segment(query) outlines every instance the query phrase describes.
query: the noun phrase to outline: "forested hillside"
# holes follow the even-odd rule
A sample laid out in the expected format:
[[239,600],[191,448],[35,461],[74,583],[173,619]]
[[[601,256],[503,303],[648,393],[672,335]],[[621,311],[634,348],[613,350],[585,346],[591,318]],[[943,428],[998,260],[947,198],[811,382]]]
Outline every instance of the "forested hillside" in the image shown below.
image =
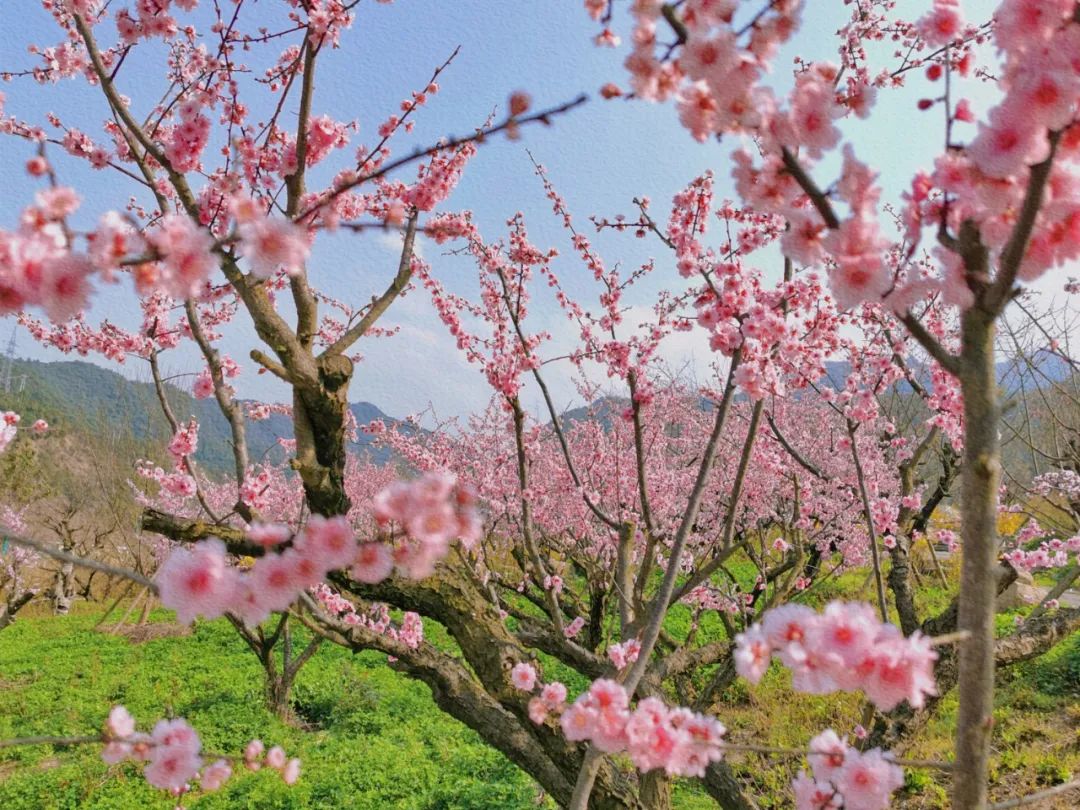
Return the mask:
[[[152,383],[130,379],[113,371],[83,361],[44,362],[17,359],[13,364],[11,393],[0,392],[0,410],[14,410],[31,420],[43,418],[56,428],[75,434],[91,433],[99,437],[130,438],[138,442],[167,443],[169,431]],[[201,439],[196,458],[209,473],[227,472],[232,464],[228,425],[213,399],[197,399],[174,385],[166,385],[167,395],[177,417],[183,420],[193,417],[199,422]],[[248,420],[248,440],[253,460],[268,458],[278,463],[284,455],[278,439],[292,439],[292,422],[287,416],[272,414],[266,420]],[[353,403],[351,409],[359,426],[380,418],[393,425],[395,421],[370,402]],[[355,452],[368,452],[380,464],[390,457],[385,449],[373,447],[370,436],[361,432],[350,448]]]

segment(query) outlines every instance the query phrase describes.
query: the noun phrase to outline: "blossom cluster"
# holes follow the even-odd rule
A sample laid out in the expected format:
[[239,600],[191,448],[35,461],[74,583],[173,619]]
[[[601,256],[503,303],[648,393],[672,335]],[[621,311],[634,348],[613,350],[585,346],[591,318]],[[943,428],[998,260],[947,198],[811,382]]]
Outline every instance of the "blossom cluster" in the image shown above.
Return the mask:
[[[974,68],[974,46],[987,38],[983,29],[965,22],[959,0],[935,0],[927,13],[913,23],[858,9],[838,34],[846,44],[840,51],[840,65],[798,60],[794,85],[785,99],[766,83],[772,62],[782,44],[798,29],[804,4],[790,0],[771,3],[745,25],[733,0],[688,0],[675,11],[657,2],[632,3],[633,49],[625,62],[634,96],[651,101],[676,100],[679,120],[697,141],[728,133],[751,135],[762,158],[755,168],[749,152],[737,152],[735,175],[741,198],[760,211],[783,216],[789,226],[782,242],[785,255],[803,265],[827,265],[834,295],[840,307],[885,300],[902,313],[923,297],[940,292],[943,303],[968,308],[975,300],[960,255],[942,246],[933,249],[937,267],[896,275],[901,258],[913,256],[924,226],[944,227],[956,234],[965,220],[978,225],[980,241],[995,255],[1005,250],[1034,167],[1056,151],[1057,157],[1018,275],[1027,283],[1080,255],[1080,204],[1074,172],[1064,164],[1080,156],[1080,128],[1075,122],[1080,85],[1080,29],[1073,0],[1004,0],[994,14],[993,39],[1004,64],[989,69],[1003,95],[984,121],[977,121],[968,99],[952,97],[960,80],[981,75]],[[951,75],[945,94],[919,101],[920,111],[945,104],[948,143],[931,172],[914,175],[901,218],[906,230],[904,241],[892,245],[879,234],[873,178],[847,144],[840,179],[827,194],[849,204],[850,217],[825,216],[810,196],[810,186],[787,170],[791,159],[807,167],[841,144],[840,118],[868,116],[880,89],[902,84],[901,69],[871,74],[866,63],[866,44],[890,38],[905,45],[897,53],[918,54],[930,83]],[[660,29],[671,22],[679,41],[670,47]],[[964,147],[961,124],[976,124],[977,131]],[[599,3],[585,3],[594,19]],[[618,87],[604,96],[622,95]]]
[[[147,297],[160,292],[178,300],[205,295],[208,281],[221,259],[214,253],[221,248],[211,233],[185,214],[168,214],[141,234],[127,217],[111,210],[101,217],[96,228],[85,234],[86,253],[76,251],[74,241],[77,235],[68,227],[67,218],[78,209],[81,200],[73,189],[60,185],[38,192],[34,204],[24,209],[16,232],[0,231],[0,314],[24,310],[39,305],[55,323],[61,323],[74,317],[88,302],[93,275],[100,274],[102,280],[111,280],[117,270],[129,265],[137,292]],[[308,231],[288,220],[264,215],[248,197],[234,197],[229,206],[234,213],[235,234],[223,237],[226,242],[234,241],[253,274],[263,279],[282,271],[290,275],[301,271],[311,248]],[[200,114],[195,120],[207,121]]]
[[15,438],[18,430],[17,426],[22,417],[19,414],[12,411],[7,411],[0,415],[0,452],[5,451]]
[[[551,713],[561,714],[560,726],[569,741],[591,741],[598,749],[607,753],[626,752],[638,770],[646,771],[662,768],[670,775],[703,777],[708,764],[721,759],[725,727],[716,719],[681,707],[671,708],[656,697],[644,698],[632,709],[626,689],[618,682],[608,679],[598,679],[567,708],[566,703],[567,691],[565,685],[555,682],[541,686],[538,695],[531,698],[528,707],[529,715],[534,723],[543,724]],[[523,662],[516,665],[510,674],[515,688],[532,693],[539,684],[533,665]]]
[[[351,573],[359,582],[376,583],[390,576],[395,566],[405,575],[416,579],[428,576],[447,551],[451,540],[458,538],[468,545],[478,538],[481,524],[472,492],[457,484],[455,476],[432,471],[411,482],[396,482],[375,497],[375,517],[380,524],[400,523],[405,529],[395,548],[383,542],[358,543],[348,518],[312,516],[300,532],[293,534],[289,527],[253,525],[249,531],[250,541],[267,549],[247,572],[230,565],[224,542],[214,537],[187,548],[176,548],[156,574],[162,605],[176,611],[179,622],[190,622],[197,616],[212,619],[231,612],[252,627],[274,612],[287,609],[302,592],[319,584],[330,571],[352,568]],[[416,621],[411,621],[408,635],[416,635]],[[283,551],[273,550],[291,540]]]
[[1066,539],[1054,538],[1040,542],[1036,548],[1028,550],[1017,548],[1002,554],[1002,558],[1018,570],[1032,571],[1040,569],[1057,568],[1066,566],[1069,562],[1070,555],[1080,554],[1080,534]]
[[[180,28],[177,19],[169,13],[171,2],[144,2],[136,3],[134,17],[128,8],[122,8],[115,14],[115,24],[122,41],[127,45],[133,45],[141,39],[159,38],[168,40],[176,36]],[[88,24],[92,24],[97,14],[94,3],[83,0],[74,0],[70,5],[85,18]],[[175,5],[183,10],[190,11],[195,8],[198,0],[176,0]]]
[[184,458],[195,454],[198,446],[198,434],[199,424],[193,417],[187,424],[179,428],[168,445],[168,452],[178,461]]
[[[134,719],[125,707],[119,705],[112,708],[104,726],[102,738],[105,743],[101,756],[106,763],[114,764],[129,760],[147,763],[143,772],[148,784],[178,796],[193,790],[192,782],[197,779],[199,788],[207,792],[219,789],[234,773],[228,758],[217,758],[208,764],[204,761],[201,741],[196,731],[182,718],[158,721],[150,733],[137,732]],[[245,749],[242,762],[250,770],[260,770],[264,765],[279,771],[286,784],[294,785],[300,776],[300,759],[289,759],[282,748],[275,746],[267,752],[260,740],[252,740]]]
[[241,253],[248,261],[252,274],[261,278],[270,278],[280,271],[290,275],[295,275],[301,272],[310,250],[307,232],[289,220],[264,216],[248,198],[242,198],[234,202],[232,209],[236,219]]
[[202,541],[189,548],[176,548],[157,572],[156,579],[162,604],[176,611],[179,622],[190,622],[198,615],[211,620],[230,612],[254,627],[273,611],[287,609],[302,591],[317,584],[332,570],[348,567],[356,557],[357,546],[352,528],[344,518],[327,519],[314,515],[301,532],[295,536],[291,547],[279,553],[270,551],[258,558],[250,571],[243,572],[229,564],[225,544],[215,537]]
[[385,603],[372,604],[367,614],[359,612],[353,602],[333,590],[324,583],[320,583],[312,589],[312,594],[329,615],[349,626],[362,626],[377,633],[402,642],[411,649],[415,649],[423,640],[423,626],[421,616],[415,612],[407,611],[403,613],[400,624],[395,627],[390,616],[389,609]]
[[89,256],[69,251],[65,220],[79,207],[80,199],[73,189],[60,186],[41,191],[36,196],[34,204],[23,210],[17,231],[10,232],[0,229],[0,315],[15,312],[29,306],[40,306],[54,321],[61,322],[71,317],[86,305],[90,291],[88,277],[95,271]]
[[[20,593],[24,591],[23,575],[36,569],[41,560],[40,555],[31,548],[15,545],[7,550],[0,558],[0,587],[5,587],[12,593]],[[27,526],[23,517],[23,510],[17,511],[5,504],[0,510],[0,529],[14,535],[26,535]],[[28,588],[36,594],[39,588]]]
[[181,500],[190,498],[196,495],[198,488],[196,479],[182,468],[182,462],[171,472],[166,470],[147,461],[142,461],[137,468],[137,472],[143,477],[156,482],[164,492]]
[[670,775],[702,777],[709,764],[723,758],[722,743],[726,728],[716,719],[681,707],[671,708],[657,698],[650,697],[639,701],[635,708],[630,708],[628,695],[622,685],[612,680],[596,680],[562,715],[560,723],[566,738],[573,741],[589,740],[600,750],[610,753],[625,751],[638,769],[644,771],[662,768]]
[[459,482],[455,475],[442,471],[430,471],[409,482],[395,482],[374,497],[373,510],[377,524],[382,527],[399,527],[404,531],[392,552],[382,543],[368,543],[361,548],[354,575],[361,582],[374,582],[388,576],[393,566],[410,578],[421,579],[433,573],[435,563],[446,555],[451,540],[458,538],[467,549],[480,539],[482,524],[476,506],[476,496],[471,488]]
[[813,694],[826,694],[837,690],[850,691],[861,689],[878,709],[887,712],[905,700],[917,708],[923,705],[926,697],[936,694],[933,665],[937,657],[928,638],[917,632],[906,638],[895,625],[882,622],[869,604],[833,601],[819,614],[805,605],[787,604],[766,612],[761,621],[736,637],[735,663],[737,672],[753,683],[760,682],[775,655],[792,673],[794,690]]
[[619,671],[638,660],[641,649],[641,642],[637,639],[631,639],[622,643],[616,643],[609,645],[606,652],[609,659]]
[[[18,426],[21,420],[21,415],[13,411],[0,412],[0,453],[4,452],[14,440],[18,431]],[[43,436],[49,431],[50,427],[47,421],[43,419],[37,419],[32,424],[30,429],[35,436]]]
[[890,805],[890,796],[904,784],[903,770],[878,748],[862,752],[850,746],[831,729],[811,739],[808,758],[811,768],[811,775],[801,770],[793,782],[796,810],[833,810],[841,807],[845,810],[886,810]]

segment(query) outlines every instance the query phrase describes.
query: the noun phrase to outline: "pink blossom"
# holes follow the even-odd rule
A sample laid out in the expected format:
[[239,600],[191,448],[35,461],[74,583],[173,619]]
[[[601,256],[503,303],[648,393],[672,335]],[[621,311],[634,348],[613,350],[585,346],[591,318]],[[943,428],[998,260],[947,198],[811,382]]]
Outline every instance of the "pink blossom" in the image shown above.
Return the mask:
[[177,612],[177,621],[185,624],[191,622],[198,614],[209,620],[221,616],[228,609],[236,588],[236,571],[227,564],[225,546],[218,538],[212,538],[195,545],[192,549],[176,548],[157,572],[155,579],[162,605]]
[[700,142],[706,141],[716,130],[718,105],[706,83],[701,80],[685,87],[677,97],[677,103],[680,121],[691,133],[694,138]]
[[567,690],[565,685],[559,682],[552,682],[543,686],[540,693],[540,698],[544,703],[547,708],[553,711],[560,711],[564,706],[567,696]]
[[959,37],[964,25],[963,20],[957,0],[935,0],[933,10],[918,21],[916,25],[920,34],[925,42],[932,47],[947,45]]
[[1028,166],[1040,162],[1049,154],[1049,145],[1044,128],[1040,127],[1027,108],[1017,103],[1006,103],[992,110],[989,117],[990,124],[979,124],[979,133],[967,149],[967,155],[980,171],[993,178],[1005,178],[1018,173]]
[[135,732],[135,722],[133,718],[125,707],[121,705],[117,705],[111,709],[106,722],[105,730],[108,737],[121,739],[131,737]]
[[769,666],[772,651],[768,641],[758,625],[754,625],[745,632],[737,635],[735,639],[736,647],[734,654],[735,667],[738,674],[752,683],[758,683],[764,675]]
[[265,762],[267,766],[276,769],[280,769],[284,767],[286,762],[286,755],[284,750],[279,746],[273,746],[266,754]]
[[800,771],[792,784],[794,794],[796,810],[835,810],[843,806],[843,798],[829,782],[817,781],[809,776],[804,771]]
[[526,662],[519,662],[511,669],[511,681],[515,688],[523,691],[530,692],[534,689],[537,679],[537,675],[533,666]]
[[323,573],[349,567],[357,557],[358,549],[354,531],[346,518],[342,516],[330,518],[315,515],[310,518],[298,540],[297,547],[304,555],[312,557]]
[[659,698],[650,697],[641,700],[626,722],[625,731],[628,751],[634,764],[639,770],[646,771],[665,766],[670,762],[678,744],[678,735],[670,720],[671,711]]
[[907,639],[896,633],[879,634],[874,650],[859,667],[860,672],[871,671],[862,684],[868,696],[881,711],[888,711],[906,699],[915,709],[922,707],[926,695],[936,694],[933,675],[933,663],[937,656],[931,646],[929,639],[917,632]]
[[192,395],[197,399],[205,399],[214,395],[214,384],[212,376],[207,368],[197,375],[192,388]]
[[763,617],[762,626],[766,639],[773,648],[779,648],[791,643],[802,643],[809,635],[812,624],[817,621],[817,614],[810,608],[804,605],[796,604],[786,604],[768,611]]
[[831,728],[814,737],[810,742],[808,747],[812,753],[807,756],[815,779],[825,782],[833,781],[844,766],[849,748],[844,740],[837,735]]
[[845,763],[838,774],[834,783],[844,798],[844,807],[853,810],[885,810],[889,807],[891,794],[903,785],[903,775],[900,768],[885,758],[879,749],[861,752],[850,750]]
[[293,275],[301,271],[309,253],[309,247],[306,231],[288,220],[270,217],[261,217],[238,225],[237,230],[240,237],[241,254],[248,260],[252,274],[258,277],[267,278],[280,271]]
[[294,602],[303,586],[298,580],[294,564],[295,558],[271,553],[257,559],[249,574],[253,589],[263,607],[271,611],[285,610]]
[[815,623],[807,643],[815,645],[821,644],[829,653],[837,655],[847,667],[855,667],[864,660],[879,631],[880,623],[869,604],[830,602]]
[[301,767],[301,763],[300,759],[295,757],[289,759],[282,770],[282,778],[286,785],[292,786],[299,780]]
[[187,782],[195,776],[202,763],[199,753],[201,745],[198,735],[183,719],[158,721],[151,734],[152,747],[150,751],[149,763],[143,771],[148,782],[156,787],[167,790],[178,790],[183,788]]
[[481,524],[475,508],[475,496],[471,489],[458,483],[456,477],[448,473],[432,471],[411,482],[397,482],[376,494],[373,504],[376,521],[381,525],[396,523],[405,529],[405,536],[393,553],[395,565],[407,576],[417,579],[430,575],[436,562],[446,554],[450,541],[456,537],[467,547],[471,546],[480,536]]
[[566,739],[572,742],[587,740],[591,737],[598,718],[598,712],[583,703],[575,702],[562,715],[560,719],[560,725]]
[[220,789],[223,785],[232,775],[232,771],[231,767],[227,761],[223,759],[219,759],[205,768],[201,775],[200,786],[203,791],[211,792]]
[[799,145],[805,146],[809,155],[815,158],[820,157],[824,151],[832,149],[840,141],[840,132],[833,122],[842,112],[838,107],[831,83],[818,72],[810,72],[800,77],[792,94],[790,119],[793,132]]
[[601,19],[607,8],[609,0],[584,0],[584,5],[588,14],[592,19],[597,20]]
[[723,758],[723,736],[726,732],[725,726],[713,717],[683,709],[676,709],[670,715],[671,721],[678,733],[678,742],[671,759],[665,766],[665,770],[671,775],[704,778],[707,766]]
[[179,462],[182,458],[193,455],[197,451],[198,443],[198,423],[193,419],[175,433],[168,447],[170,454]]
[[258,770],[261,766],[261,761],[265,750],[265,746],[260,739],[252,739],[246,746],[243,753],[243,757],[250,770]]
[[392,573],[394,564],[393,557],[390,549],[385,544],[377,543],[364,543],[360,545],[352,571],[352,576],[360,582],[368,584],[375,584],[387,578]]
[[530,721],[538,725],[543,724],[547,718],[549,710],[542,698],[534,697],[529,700],[527,709]]
[[246,531],[247,538],[258,545],[269,547],[281,544],[288,540],[292,535],[292,531],[287,525],[279,524],[253,523]]
[[197,226],[186,216],[171,214],[164,217],[158,227],[149,233],[148,237],[163,259],[161,271],[158,281],[159,286],[171,296],[182,299],[193,297],[199,293],[217,265],[217,261],[212,252],[213,240],[208,232]]
[[253,577],[249,575],[240,577],[237,591],[229,607],[229,611],[241,620],[248,628],[255,628],[270,616],[271,609],[263,603],[262,597],[253,584]]
[[838,689],[850,690],[861,689],[880,710],[887,712],[906,699],[915,708],[922,706],[926,696],[936,694],[932,665],[937,656],[929,639],[917,632],[906,639],[895,626],[879,622],[869,604],[832,602],[820,616],[804,606],[788,604],[766,612],[762,621],[762,629],[755,625],[736,638],[735,662],[737,671],[753,682],[758,681],[768,665],[768,652],[774,653],[793,674],[792,686],[799,691],[822,694]]
[[35,202],[45,217],[51,220],[60,220],[72,214],[79,206],[81,201],[79,196],[74,189],[64,186],[59,186],[39,191],[35,198]]
[[636,639],[631,639],[621,644],[611,644],[607,649],[607,655],[617,669],[622,670],[629,664],[637,660],[641,647],[640,641]]
[[578,616],[571,622],[564,627],[564,635],[568,638],[573,638],[580,633],[581,629],[583,629],[586,623],[584,617]]

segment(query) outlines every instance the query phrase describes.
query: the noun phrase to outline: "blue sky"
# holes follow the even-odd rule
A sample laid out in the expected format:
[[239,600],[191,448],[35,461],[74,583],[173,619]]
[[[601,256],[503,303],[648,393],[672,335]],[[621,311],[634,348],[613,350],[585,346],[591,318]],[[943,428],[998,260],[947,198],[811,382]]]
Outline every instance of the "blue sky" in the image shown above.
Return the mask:
[[[470,209],[489,240],[505,233],[505,219],[524,211],[534,243],[562,250],[556,268],[572,294],[593,302],[596,294],[590,273],[577,261],[532,169],[526,147],[544,164],[586,232],[588,215],[633,214],[632,197],[651,196],[655,215],[664,218],[671,195],[706,168],[716,172],[718,198],[735,196],[728,177],[734,140],[697,144],[680,126],[671,106],[601,100],[595,91],[608,80],[623,84],[625,44],[616,51],[594,47],[590,41],[597,29],[577,0],[534,0],[509,3],[490,0],[401,0],[386,6],[368,0],[358,5],[354,27],[343,35],[341,48],[321,55],[313,113],[361,123],[353,144],[375,141],[374,130],[460,44],[462,52],[440,80],[441,91],[419,115],[415,135],[397,144],[397,154],[447,134],[462,134],[479,124],[516,89],[528,90],[537,108],[554,105],[586,91],[592,100],[548,128],[530,127],[517,142],[498,137],[482,146],[445,210]],[[395,416],[433,407],[440,416],[459,415],[483,406],[490,394],[479,372],[465,363],[437,320],[421,289],[392,307],[384,323],[401,325],[400,336],[359,345],[366,361],[358,367],[351,399],[371,401]],[[846,125],[844,134],[856,144],[858,155],[880,168],[886,200],[895,200],[917,167],[929,165],[941,142],[941,115],[916,111],[915,100],[935,89],[913,74],[910,88],[882,93],[873,120]],[[393,234],[367,233],[321,238],[312,261],[314,281],[331,294],[356,303],[382,289],[395,270],[398,249]],[[42,87],[24,78],[5,85],[7,113],[44,123],[45,114],[54,110],[67,122],[98,138],[106,107],[81,79]],[[7,14],[0,46],[0,70],[33,65],[25,45],[58,43],[59,29],[38,3],[20,0],[20,14]],[[109,208],[121,208],[134,187],[52,150],[62,180],[81,191],[88,223]],[[0,226],[12,227],[19,210],[38,187],[21,169],[33,152],[26,142],[0,139]],[[666,250],[655,241],[604,233],[596,239],[607,262],[631,267],[655,255],[660,267],[642,294],[679,281]],[[809,58],[829,59],[836,49],[832,35],[851,8],[838,0],[809,0],[798,51]],[[286,390],[267,375],[256,376],[247,351],[259,345],[243,315],[225,335],[223,347],[244,366],[240,395],[280,400]],[[123,67],[117,84],[144,115],[163,90],[152,50]],[[97,296],[90,311],[91,322],[105,317],[127,327],[138,323],[138,312],[127,286]],[[473,274],[469,264],[429,242],[422,248],[435,273],[452,289],[467,291]],[[664,353],[674,363],[687,358],[701,375],[712,359],[700,334],[676,336]],[[573,334],[551,299],[540,293],[534,309],[535,327],[556,332],[555,347],[568,346]],[[576,399],[566,367],[548,372],[560,405]],[[167,362],[174,372],[195,371],[202,367],[194,353],[178,353]],[[37,347],[22,333],[20,355],[59,360],[59,353]],[[272,25],[284,4],[264,1],[249,10]],[[979,113],[989,105],[994,91],[983,84],[967,92]],[[775,60],[777,81],[786,84],[794,49]],[[992,3],[965,3],[969,20],[984,20]],[[0,321],[0,338],[6,343],[13,321]],[[336,170],[352,149],[325,163]],[[900,7],[919,10],[931,4],[909,0]],[[833,164],[826,163],[818,171],[827,183]]]

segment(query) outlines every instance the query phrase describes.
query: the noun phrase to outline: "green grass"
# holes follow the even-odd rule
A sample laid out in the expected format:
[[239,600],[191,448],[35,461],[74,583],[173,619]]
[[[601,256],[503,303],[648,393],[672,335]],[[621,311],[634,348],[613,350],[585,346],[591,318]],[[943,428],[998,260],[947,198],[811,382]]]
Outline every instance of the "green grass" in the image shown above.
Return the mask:
[[[437,710],[426,687],[390,670],[381,654],[353,654],[326,644],[300,674],[293,699],[304,728],[283,724],[263,708],[261,669],[225,622],[200,623],[192,634],[137,643],[92,630],[98,615],[87,611],[63,618],[25,616],[0,635],[0,737],[94,733],[113,704],[124,703],[144,728],[161,716],[184,716],[197,728],[208,751],[235,755],[255,736],[304,760],[300,784],[287,788],[274,772],[242,773],[221,792],[185,802],[191,808],[406,808],[410,810],[553,807],[533,781],[466,727]],[[995,800],[1022,794],[1080,775],[1080,633],[1042,657],[1001,673],[996,697],[992,791]],[[65,749],[42,746],[0,749],[0,809],[5,810],[112,810],[172,808],[174,804],[144,782],[137,765],[106,766],[94,745]],[[861,721],[864,703],[859,694],[804,695],[791,692],[788,673],[775,665],[758,687],[738,680],[725,692],[721,717],[734,740],[802,749],[809,736],[828,726],[847,734]],[[762,808],[790,807],[790,780],[803,761],[732,753],[730,761]],[[936,760],[950,759],[956,706],[953,692],[903,755]],[[937,772],[910,770],[893,806],[909,810],[947,807],[947,782]],[[812,597],[812,604],[837,596],[867,598],[865,572],[852,572]],[[677,810],[701,810],[715,806],[692,781],[677,782],[673,802]],[[541,655],[547,676],[565,678],[573,693],[586,686],[584,679]],[[689,613],[682,607],[673,610],[665,627],[680,638],[689,630]],[[711,616],[698,631],[699,642],[723,636],[722,626]],[[443,628],[430,623],[427,635],[441,648],[453,647]],[[1012,613],[999,615],[999,633],[1012,627]],[[946,598],[930,587],[921,597],[931,603]],[[152,621],[166,622],[172,614],[155,611]]]
[[[444,808],[536,808],[539,790],[535,783],[466,727],[437,710],[426,687],[392,671],[377,653],[355,655],[327,644],[300,674],[294,700],[309,729],[299,729],[281,723],[262,707],[262,671],[226,623],[201,623],[190,636],[163,638],[136,644],[124,638],[91,631],[97,617],[85,614],[61,618],[22,618],[0,635],[0,737],[94,733],[113,704],[124,703],[143,727],[161,716],[185,716],[200,733],[206,750],[236,755],[252,737],[281,746],[304,761],[299,784],[288,788],[274,772],[245,773],[232,779],[223,791],[190,801],[191,808],[399,808],[413,810]],[[134,763],[108,767],[100,759],[99,745],[58,750],[46,745],[0,750],[0,808],[7,810],[111,810],[174,807],[162,793],[147,786]]]

